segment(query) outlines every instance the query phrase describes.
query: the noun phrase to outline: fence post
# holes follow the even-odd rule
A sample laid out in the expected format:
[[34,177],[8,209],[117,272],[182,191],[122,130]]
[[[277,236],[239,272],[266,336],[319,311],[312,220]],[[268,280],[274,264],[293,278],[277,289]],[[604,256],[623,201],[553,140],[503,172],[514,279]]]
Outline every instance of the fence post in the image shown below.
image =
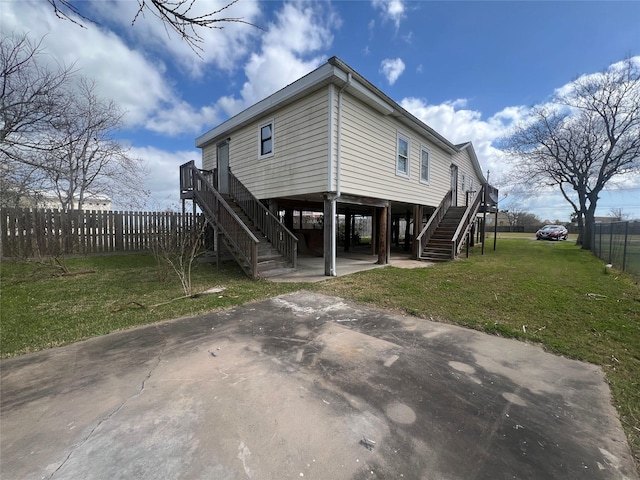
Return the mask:
[[115,251],[124,251],[123,244],[123,237],[122,212],[116,211],[113,216],[115,239]]
[[601,223],[599,230],[599,242],[598,255],[601,259],[603,258],[602,251],[602,225]]
[[624,244],[623,249],[622,272],[623,271],[624,272],[626,267],[626,263],[627,249],[628,235],[629,223],[628,220],[625,224]]
[[609,245],[609,249],[608,264],[612,264],[612,255],[613,235],[613,225],[611,222],[609,225],[610,232]]

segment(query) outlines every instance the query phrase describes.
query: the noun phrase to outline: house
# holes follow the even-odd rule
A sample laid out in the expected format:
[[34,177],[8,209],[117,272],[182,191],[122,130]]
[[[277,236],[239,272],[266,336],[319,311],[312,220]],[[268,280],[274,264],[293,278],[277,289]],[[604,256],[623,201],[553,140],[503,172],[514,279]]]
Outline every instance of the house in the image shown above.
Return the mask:
[[[202,150],[202,170],[190,162],[181,167],[181,199],[196,202],[216,228],[223,242],[251,276],[261,276],[260,264],[276,260],[275,249],[284,256],[280,259],[294,267],[298,252],[321,248],[327,276],[336,275],[337,235],[336,216],[345,216],[345,249],[350,243],[352,218],[356,215],[372,218],[372,251],[381,265],[389,262],[393,234],[404,219],[405,239],[411,239],[409,248],[415,258],[450,259],[458,254],[480,210],[496,203],[484,200],[497,197],[497,190],[488,188],[471,142],[455,145],[407,111],[337,57],[333,57],[317,69],[198,137],[195,145]],[[323,213],[322,230],[293,230],[294,216],[304,212]]]
[[[92,211],[111,211],[112,203],[111,198],[105,195],[88,193],[84,198],[81,210]],[[36,195],[36,203],[37,207],[47,209],[61,209],[61,203],[55,192],[45,192]],[[77,206],[79,202],[79,197],[74,197],[74,204]]]

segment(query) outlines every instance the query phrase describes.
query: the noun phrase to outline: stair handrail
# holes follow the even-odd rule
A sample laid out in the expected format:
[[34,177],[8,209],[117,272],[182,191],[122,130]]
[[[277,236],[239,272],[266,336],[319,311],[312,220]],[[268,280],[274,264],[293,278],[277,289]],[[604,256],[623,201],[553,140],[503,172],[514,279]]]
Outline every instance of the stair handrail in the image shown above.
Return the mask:
[[197,168],[193,160],[180,166],[180,173],[181,191],[191,191],[195,200],[207,219],[218,228],[225,238],[235,249],[237,253],[248,266],[250,275],[254,278],[258,278],[258,247],[259,241],[231,208],[220,194],[209,181],[209,177]]
[[439,225],[442,219],[453,202],[453,191],[449,190],[445,195],[439,205],[430,217],[426,224],[416,239],[419,243],[417,254],[418,258],[420,257],[431,237]]
[[454,259],[460,252],[465,241],[460,241],[459,239],[465,240],[464,239],[472,225],[471,219],[475,217],[479,209],[484,193],[484,185],[474,196],[472,202],[469,203],[453,236],[452,235],[451,259]]
[[273,246],[283,257],[287,261],[295,268],[297,264],[297,247],[298,239],[263,203],[259,201],[233,173],[229,169],[229,194],[240,207],[245,214],[251,219],[254,224],[265,236]]

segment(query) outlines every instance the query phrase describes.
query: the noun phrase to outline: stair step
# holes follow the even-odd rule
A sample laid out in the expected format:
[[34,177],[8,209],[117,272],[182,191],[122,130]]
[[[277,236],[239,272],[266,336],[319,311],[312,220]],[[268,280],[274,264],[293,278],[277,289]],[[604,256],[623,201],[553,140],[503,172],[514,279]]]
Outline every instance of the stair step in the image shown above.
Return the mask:
[[430,249],[426,249],[422,252],[422,256],[428,256],[432,255],[434,256],[450,258],[451,256],[451,250],[442,250]]
[[285,267],[281,268],[278,268],[272,269],[265,271],[261,271],[260,274],[262,278],[270,278],[276,276],[282,275],[287,273],[291,273],[295,271],[296,270],[291,267]]
[[274,261],[280,259],[284,260],[282,256],[279,252],[275,252],[267,255],[258,255],[258,263],[260,264],[265,262]]

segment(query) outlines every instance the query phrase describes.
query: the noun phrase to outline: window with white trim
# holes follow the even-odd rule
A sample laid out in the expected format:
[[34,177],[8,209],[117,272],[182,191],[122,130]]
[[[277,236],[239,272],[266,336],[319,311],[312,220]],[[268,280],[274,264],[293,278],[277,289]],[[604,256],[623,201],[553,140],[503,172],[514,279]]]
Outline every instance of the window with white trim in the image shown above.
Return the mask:
[[405,177],[409,177],[410,163],[410,142],[408,137],[398,132],[397,139],[396,171],[396,174]]
[[474,190],[474,182],[473,178],[470,178],[469,181],[469,190],[472,191]]
[[430,172],[430,152],[428,148],[423,146],[421,147],[420,168],[420,182],[422,183],[429,184]]
[[466,184],[466,173],[464,172],[462,172],[461,179],[461,188],[463,193],[467,191]]
[[264,158],[272,156],[274,153],[274,124],[273,120],[261,125],[259,129],[259,158]]

